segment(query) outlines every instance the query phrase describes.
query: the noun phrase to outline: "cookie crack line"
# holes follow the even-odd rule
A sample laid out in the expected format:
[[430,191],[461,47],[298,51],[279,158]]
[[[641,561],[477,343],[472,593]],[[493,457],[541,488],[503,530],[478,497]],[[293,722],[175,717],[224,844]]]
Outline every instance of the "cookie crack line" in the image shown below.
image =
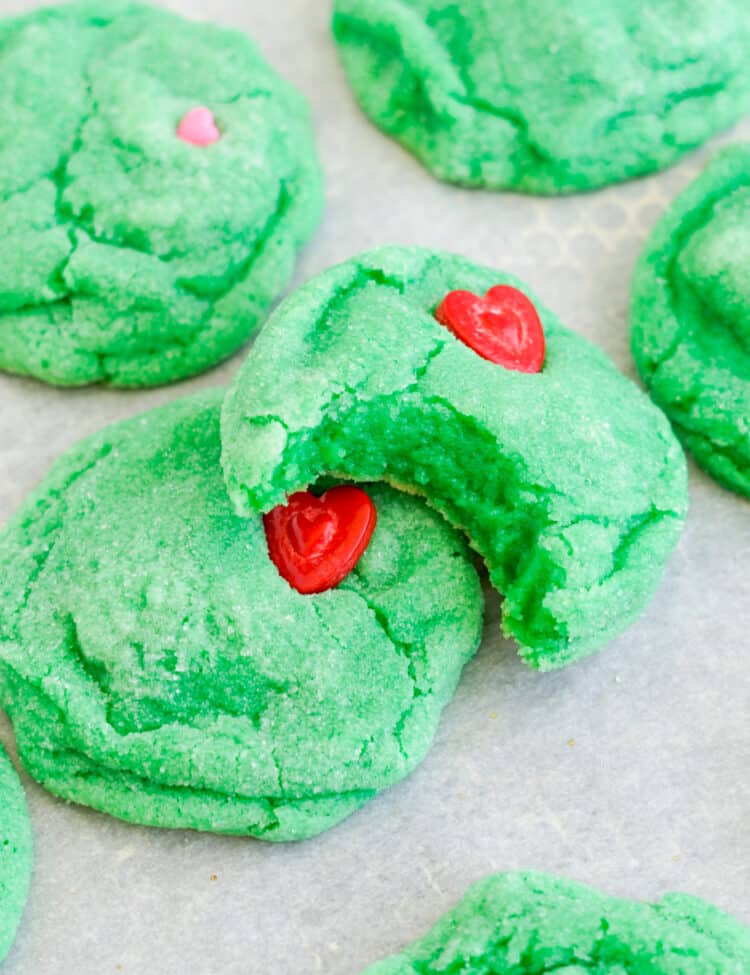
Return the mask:
[[676,429],[680,431],[685,438],[701,443],[707,451],[724,458],[734,469],[737,475],[741,477],[747,477],[747,451],[742,449],[742,444],[746,437],[738,436],[738,445],[721,445],[699,429],[682,422],[677,418],[672,421]]
[[[226,275],[221,290],[207,289],[185,279],[177,279],[177,284],[187,293],[199,298],[217,303],[246,279],[258,257],[274,234],[293,205],[292,195],[285,180],[281,180],[275,204],[269,217],[253,242],[246,257],[236,265],[234,270]],[[211,309],[206,316],[210,317]]]
[[[235,799],[246,802],[260,801],[266,803],[273,809],[305,802],[317,802],[324,803],[332,800],[375,796],[375,790],[357,790],[327,791],[293,794],[248,794],[237,791],[212,789],[177,785],[169,783],[163,786],[154,780],[137,774],[131,770],[104,763],[98,760],[94,763],[90,756],[76,748],[67,746],[63,739],[59,739],[59,745],[64,747],[51,747],[46,750],[51,772],[58,757],[69,757],[80,764],[79,779],[99,778],[107,782],[110,773],[113,778],[126,779],[147,786],[158,786],[177,794],[204,795],[221,799]],[[50,785],[50,779],[46,777],[42,783],[54,793],[54,785]]]
[[[379,269],[358,265],[356,272],[352,273],[351,278],[341,291],[333,295],[319,310],[315,320],[308,329],[308,334],[313,335],[340,305],[344,303],[370,283],[391,287],[403,294],[404,285],[401,280],[385,276]],[[248,424],[262,426],[277,423],[286,431],[290,432],[290,425],[280,415],[273,413],[245,414],[242,421]],[[444,340],[436,345],[433,351],[427,355],[424,362],[416,368],[411,382],[403,385],[398,392],[404,393],[413,387],[413,380],[423,375],[430,363],[446,345],[448,340]],[[331,385],[329,398],[320,409],[323,413],[346,394],[354,396],[357,402],[364,402],[356,397],[356,390],[345,384],[340,390]]]
[[[141,783],[155,789],[164,789],[186,795],[202,794],[248,801],[258,800],[267,802],[277,807],[307,801],[326,801],[337,798],[351,798],[357,796],[373,796],[380,790],[373,787],[368,789],[314,790],[307,792],[288,792],[283,780],[283,768],[277,757],[273,756],[278,778],[278,790],[273,793],[255,793],[198,786],[176,783],[174,775],[158,774],[148,777],[135,771],[136,759],[122,761],[112,749],[108,748],[98,754],[94,753],[73,726],[68,733],[61,731],[62,722],[41,722],[29,713],[23,717],[23,726],[26,732],[29,726],[36,726],[43,733],[44,747],[35,746],[35,753],[31,757],[25,749],[24,735],[19,735],[19,746],[25,763],[35,777],[44,752],[49,760],[43,765],[53,777],[57,758],[68,755],[81,766],[80,778],[106,778],[110,777]],[[19,683],[30,693],[47,702],[59,716],[61,705],[42,688],[21,677]],[[131,732],[133,736],[140,738],[154,736],[169,725],[142,732]],[[19,718],[12,704],[7,707],[15,725]],[[39,779],[45,787],[49,787],[47,776]]]
[[[691,239],[712,222],[715,214],[715,209],[725,198],[742,189],[750,189],[750,181],[746,176],[742,176],[724,185],[707,199],[701,207],[691,213],[674,233],[670,247],[671,253],[666,266],[665,277],[673,304],[678,304],[681,288],[677,266],[681,256]],[[679,322],[675,335],[670,345],[663,355],[659,355],[654,361],[653,372],[665,365],[672,359],[686,338],[686,328]]]
[[524,147],[529,155],[541,165],[548,165],[554,162],[552,156],[537,143],[532,140],[530,133],[530,124],[524,117],[520,111],[509,106],[498,106],[474,96],[462,96],[455,93],[451,96],[459,103],[471,108],[478,112],[486,114],[507,122],[521,138]]
[[[84,679],[94,687],[102,702],[102,723],[121,739],[136,738],[178,726],[198,731],[203,729],[203,723],[193,721],[194,715],[177,714],[177,708],[160,719],[154,718],[145,723],[139,724],[132,720],[126,728],[125,722],[113,720],[112,713],[118,702],[106,680],[106,666],[87,654],[80,637],[78,625],[72,611],[64,614],[63,625],[66,635],[62,650],[75,662],[82,672]],[[248,721],[256,731],[260,729],[263,717],[269,708],[265,701],[252,711],[236,711],[216,699],[212,699],[212,707],[218,716]],[[263,684],[265,690],[276,695],[284,695],[289,689],[269,679],[261,671],[256,671],[253,676]],[[141,644],[130,644],[137,653],[143,668],[145,647]],[[60,705],[44,691],[43,682],[36,687],[55,707]]]
[[399,716],[393,726],[393,733],[398,743],[402,758],[407,765],[413,764],[413,758],[409,756],[404,746],[402,738],[405,725],[409,717],[415,708],[417,699],[431,694],[430,690],[424,691],[419,688],[414,659],[413,658],[414,646],[399,639],[394,633],[386,612],[378,604],[374,598],[367,596],[364,592],[347,587],[347,591],[356,595],[363,601],[371,613],[374,619],[395,651],[406,661],[408,677],[412,685],[412,699]]
[[[407,673],[412,685],[412,701],[403,711],[394,724],[394,730],[402,757],[407,766],[413,764],[413,759],[408,756],[403,747],[398,729],[403,727],[404,722],[414,706],[414,702],[418,696],[416,678],[413,661],[411,657],[411,647],[398,640],[393,633],[385,613],[376,603],[374,599],[368,597],[360,590],[344,583],[342,590],[362,601],[370,613],[371,617],[380,629],[395,652],[404,658],[407,664]],[[321,624],[335,642],[347,653],[348,647],[342,643],[337,635],[330,627],[320,612],[317,604],[313,603],[313,611]],[[375,736],[371,736],[363,742],[362,751],[366,750],[368,744]]]
[[[65,282],[65,273],[80,244],[79,233],[84,234],[88,240],[101,245],[112,246],[151,258],[166,266],[186,256],[183,252],[161,255],[151,250],[118,240],[98,233],[84,222],[63,199],[66,190],[69,186],[67,171],[75,155],[75,149],[61,156],[55,169],[38,181],[50,180],[56,188],[55,212],[58,220],[58,225],[67,228],[72,248],[64,261],[53,273],[53,277],[62,283],[68,293],[58,295],[53,301],[28,304],[16,310],[27,310],[48,305],[72,301],[77,295]],[[245,279],[256,259],[291,207],[293,201],[286,180],[281,179],[277,196],[268,218],[250,244],[246,256],[238,262],[223,276],[219,287],[212,287],[194,282],[187,278],[175,278],[175,286],[187,295],[215,303],[221,300]],[[82,128],[91,116],[86,116],[81,123]]]
[[85,101],[87,105],[80,119],[69,149],[62,152],[54,169],[48,177],[55,187],[54,211],[58,224],[66,227],[71,247],[70,251],[60,267],[53,273],[65,290],[62,300],[70,302],[72,297],[65,282],[65,273],[69,266],[78,247],[78,241],[76,232],[79,228],[75,214],[64,202],[63,198],[69,183],[68,174],[69,166],[82,144],[83,131],[88,121],[96,114],[97,105],[93,92],[93,85],[87,70],[83,70],[83,78],[85,89]]

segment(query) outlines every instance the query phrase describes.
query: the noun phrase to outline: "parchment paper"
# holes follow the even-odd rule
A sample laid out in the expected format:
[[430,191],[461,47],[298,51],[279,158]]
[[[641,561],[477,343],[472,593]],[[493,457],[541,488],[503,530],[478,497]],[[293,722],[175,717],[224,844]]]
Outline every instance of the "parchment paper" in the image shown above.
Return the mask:
[[[35,828],[36,860],[31,901],[3,975],[92,975],[158,973],[162,975],[356,975],[363,967],[417,937],[458,900],[468,883],[492,871],[527,867],[562,873],[622,896],[652,898],[675,888],[708,898],[750,924],[750,686],[750,503],[719,488],[692,465],[689,524],[658,595],[641,621],[602,653],[561,673],[544,677],[526,670],[498,633],[499,600],[489,592],[485,639],[443,721],[433,751],[415,774],[332,831],[306,843],[288,846],[134,827],[53,799],[25,778]],[[694,176],[718,141],[667,173],[588,196],[551,200],[460,190],[437,183],[404,151],[371,126],[352,102],[329,35],[326,0],[174,0],[174,9],[248,30],[275,66],[311,98],[327,183],[325,221],[299,264],[298,282],[366,247],[382,243],[417,243],[450,249],[519,274],[572,326],[604,347],[623,371],[634,376],[626,330],[629,284],[634,260],[663,205]],[[224,366],[189,382],[149,392],[59,391],[35,382],[0,375],[0,523],[6,519],[61,452],[86,433],[201,387],[229,383],[243,353]],[[9,724],[0,717],[0,740],[12,746]],[[0,2],[2,15],[33,6]]]

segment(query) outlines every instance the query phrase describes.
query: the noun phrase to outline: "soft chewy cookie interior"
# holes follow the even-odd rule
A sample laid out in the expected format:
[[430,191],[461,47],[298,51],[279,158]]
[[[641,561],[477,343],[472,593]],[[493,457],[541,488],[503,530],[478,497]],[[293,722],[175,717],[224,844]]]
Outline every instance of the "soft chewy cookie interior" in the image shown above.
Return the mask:
[[454,525],[463,530],[487,564],[493,584],[504,597],[503,628],[519,642],[524,660],[541,670],[561,666],[587,654],[618,634],[644,610],[680,533],[687,504],[685,459],[662,413],[592,345],[564,326],[537,301],[548,348],[542,371],[531,375],[503,368],[480,357],[434,318],[436,309],[448,292],[463,288],[480,295],[499,283],[525,287],[513,277],[452,255],[413,248],[388,247],[361,255],[309,282],[278,309],[258,338],[223,405],[222,444],[226,481],[239,513],[264,512],[326,472],[361,480],[381,479],[423,496]]

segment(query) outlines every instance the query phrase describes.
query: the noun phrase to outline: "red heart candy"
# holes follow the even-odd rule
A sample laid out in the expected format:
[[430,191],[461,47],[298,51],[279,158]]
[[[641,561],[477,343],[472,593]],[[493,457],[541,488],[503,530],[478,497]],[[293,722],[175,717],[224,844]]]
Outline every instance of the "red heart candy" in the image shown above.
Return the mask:
[[358,487],[343,485],[331,489],[318,498],[307,490],[290,495],[286,504],[277,507],[263,517],[269,553],[281,576],[295,589],[303,594],[319,593],[335,587],[352,571],[369,544],[377,520],[377,511],[370,497]]
[[447,294],[435,312],[436,319],[452,331],[454,335],[483,358],[509,369],[529,373],[541,371],[545,355],[545,339],[542,325],[533,303],[519,289],[506,285],[499,285],[490,289],[483,298],[467,291],[456,290]]

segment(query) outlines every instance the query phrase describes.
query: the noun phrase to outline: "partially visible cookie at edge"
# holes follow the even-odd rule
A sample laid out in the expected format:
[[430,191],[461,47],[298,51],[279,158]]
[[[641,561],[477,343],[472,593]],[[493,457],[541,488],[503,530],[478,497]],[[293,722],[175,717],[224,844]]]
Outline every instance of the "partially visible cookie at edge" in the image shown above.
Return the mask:
[[656,403],[667,413],[678,436],[703,468],[725,486],[750,498],[750,145],[740,143],[718,154],[703,172],[669,207],[655,228],[638,262],[632,286],[631,345],[640,374]]
[[0,745],[0,964],[7,955],[13,943],[29,891],[33,858],[31,824],[24,794],[18,777],[6,753]]
[[750,80],[745,64],[750,53],[750,9],[744,0],[656,2],[647,7],[620,0],[566,3],[544,0],[335,0],[333,29],[347,77],[363,109],[376,124],[415,154],[439,178],[464,185],[550,194],[588,190],[662,169],[750,111]]
[[455,909],[439,920],[429,933],[399,953],[368,968],[363,975],[442,975],[447,972],[469,972],[473,975],[492,975],[505,971],[520,975],[582,975],[586,972],[609,973],[642,972],[651,975],[744,975],[750,968],[750,930],[705,901],[684,894],[668,894],[653,904],[615,898],[561,877],[531,872],[498,874],[473,885]]

